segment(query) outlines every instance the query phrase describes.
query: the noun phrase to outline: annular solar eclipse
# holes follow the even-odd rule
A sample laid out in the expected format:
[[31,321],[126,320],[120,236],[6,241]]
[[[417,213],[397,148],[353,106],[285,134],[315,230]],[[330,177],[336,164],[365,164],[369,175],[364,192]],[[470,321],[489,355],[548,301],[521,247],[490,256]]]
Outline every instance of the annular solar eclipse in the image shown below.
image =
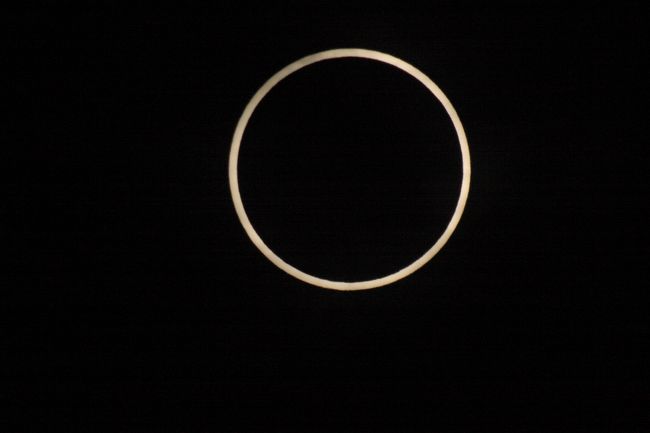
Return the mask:
[[[460,119],[451,103],[439,87],[421,71],[412,65],[391,55],[377,51],[355,48],[325,50],[302,58],[284,67],[265,82],[253,96],[245,108],[237,124],[232,141],[229,159],[229,182],[232,198],[237,215],[246,233],[260,252],[279,268],[294,277],[304,282],[323,288],[344,291],[362,290],[375,288],[393,283],[408,276],[426,264],[439,252],[449,239],[456,228],[464,211],[469,191],[471,172],[470,154],[467,139]],[[271,250],[257,233],[248,217],[241,196],[238,179],[238,161],[240,149],[247,125],[256,108],[266,95],[280,82],[298,70],[318,62],[341,58],[358,58],[374,60],[391,65],[410,75],[424,85],[443,106],[452,122],[456,132],[462,156],[462,178],[459,196],[454,212],[443,233],[421,257],[398,271],[379,278],[362,281],[333,281],[308,274],[286,262]]]

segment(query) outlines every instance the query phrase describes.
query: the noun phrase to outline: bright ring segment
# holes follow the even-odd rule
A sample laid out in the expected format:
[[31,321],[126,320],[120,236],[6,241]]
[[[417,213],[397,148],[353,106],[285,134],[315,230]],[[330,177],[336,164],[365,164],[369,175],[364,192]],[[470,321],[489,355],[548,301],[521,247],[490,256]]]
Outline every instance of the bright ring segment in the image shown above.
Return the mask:
[[[236,212],[243,227],[253,243],[273,264],[292,276],[307,283],[327,289],[346,291],[370,289],[390,284],[404,278],[422,267],[439,252],[448,240],[460,221],[468,196],[471,172],[470,155],[467,139],[460,119],[451,103],[437,85],[422,72],[415,67],[398,58],[381,52],[363,49],[333,49],[306,56],[286,66],[270,78],[254,95],[245,108],[238,122],[233,136],[229,160],[229,181],[232,198]],[[328,280],[308,274],[287,263],[272,251],[264,242],[255,230],[246,213],[241,196],[238,181],[238,157],[244,131],[256,107],[274,86],[291,74],[313,63],[336,58],[359,58],[375,60],[391,65],[409,74],[425,86],[442,104],[450,117],[457,134],[462,156],[462,180],[460,193],[455,210],[444,232],[428,251],[412,263],[398,271],[380,278],[370,280],[350,282]]]

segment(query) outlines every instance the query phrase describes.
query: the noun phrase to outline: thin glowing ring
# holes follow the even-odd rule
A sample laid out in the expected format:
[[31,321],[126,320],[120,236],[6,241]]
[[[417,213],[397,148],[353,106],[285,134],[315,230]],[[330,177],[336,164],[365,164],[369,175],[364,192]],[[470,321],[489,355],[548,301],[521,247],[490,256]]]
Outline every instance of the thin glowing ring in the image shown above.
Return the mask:
[[[460,119],[451,103],[438,86],[420,70],[400,59],[381,52],[363,49],[350,48],[327,50],[304,57],[288,65],[274,75],[256,92],[243,111],[235,130],[232,142],[229,160],[229,181],[231,193],[236,212],[243,227],[253,243],[273,264],[292,276],[307,283],[324,288],[345,291],[361,290],[375,288],[393,283],[413,273],[434,257],[446,243],[460,221],[468,196],[471,171],[470,157],[467,139]],[[462,157],[463,174],[460,195],[454,212],[443,234],[427,252],[411,264],[392,274],[376,279],[352,282],[333,281],[316,277],[299,270],[276,255],[263,241],[253,227],[245,211],[238,184],[238,157],[244,131],[256,107],[275,85],[291,74],[311,64],[325,60],[348,57],[370,59],[389,64],[409,74],[425,86],[442,104],[453,122],[459,141]]]

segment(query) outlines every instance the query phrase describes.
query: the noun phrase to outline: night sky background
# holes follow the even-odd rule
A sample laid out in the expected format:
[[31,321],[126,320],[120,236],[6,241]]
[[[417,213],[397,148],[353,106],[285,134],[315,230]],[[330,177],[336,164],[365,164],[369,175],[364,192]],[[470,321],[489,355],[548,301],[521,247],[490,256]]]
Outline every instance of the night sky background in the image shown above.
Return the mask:
[[[572,10],[551,6],[429,4],[425,7],[336,4],[154,8],[80,8],[65,3],[10,11],[4,17],[7,114],[3,118],[2,160],[5,191],[0,209],[4,271],[0,272],[3,370],[0,390],[2,431],[225,432],[592,431],[641,432],[650,427],[648,249],[647,99],[648,15],[641,2]],[[237,120],[251,96],[273,73],[300,57],[328,48],[372,48],[401,58],[425,72],[447,94],[464,124],[472,157],[472,182],[465,214],[449,242],[422,270],[392,285],[365,292],[341,293],[308,286],[277,269],[254,247],[239,224],[229,193],[227,168],[230,143]],[[357,280],[382,276],[407,265],[429,248],[445,228],[457,200],[461,176],[460,153],[453,128],[440,104],[415,80],[388,65],[365,60],[336,60],[309,66],[284,81],[260,104],[247,129],[240,155],[240,186],[250,219],[271,248],[300,269],[328,279]]]

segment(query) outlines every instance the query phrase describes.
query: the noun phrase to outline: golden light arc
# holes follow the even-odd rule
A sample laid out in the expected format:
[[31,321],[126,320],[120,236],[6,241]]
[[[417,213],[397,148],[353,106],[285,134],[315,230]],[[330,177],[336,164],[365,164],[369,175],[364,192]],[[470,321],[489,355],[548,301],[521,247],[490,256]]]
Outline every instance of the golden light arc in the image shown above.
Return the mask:
[[[421,71],[407,62],[388,54],[377,51],[355,48],[325,50],[302,58],[284,67],[263,84],[247,104],[237,124],[232,141],[229,159],[229,182],[232,198],[237,215],[246,233],[260,252],[279,268],[299,280],[323,288],[344,291],[366,290],[390,284],[406,277],[422,267],[438,253],[449,239],[459,223],[465,207],[469,191],[471,172],[470,154],[467,139],[460,119],[451,103],[439,87]],[[255,230],[247,215],[241,197],[238,180],[238,162],[239,152],[246,127],[256,108],[265,96],[280,82],[293,73],[307,66],[321,61],[340,58],[358,58],[374,60],[394,66],[415,78],[429,90],[443,106],[448,114],[457,133],[462,157],[462,179],[459,197],[453,214],[445,230],[429,250],[412,263],[396,272],[376,279],[349,282],[324,279],[305,273],[283,260],[268,247]]]

